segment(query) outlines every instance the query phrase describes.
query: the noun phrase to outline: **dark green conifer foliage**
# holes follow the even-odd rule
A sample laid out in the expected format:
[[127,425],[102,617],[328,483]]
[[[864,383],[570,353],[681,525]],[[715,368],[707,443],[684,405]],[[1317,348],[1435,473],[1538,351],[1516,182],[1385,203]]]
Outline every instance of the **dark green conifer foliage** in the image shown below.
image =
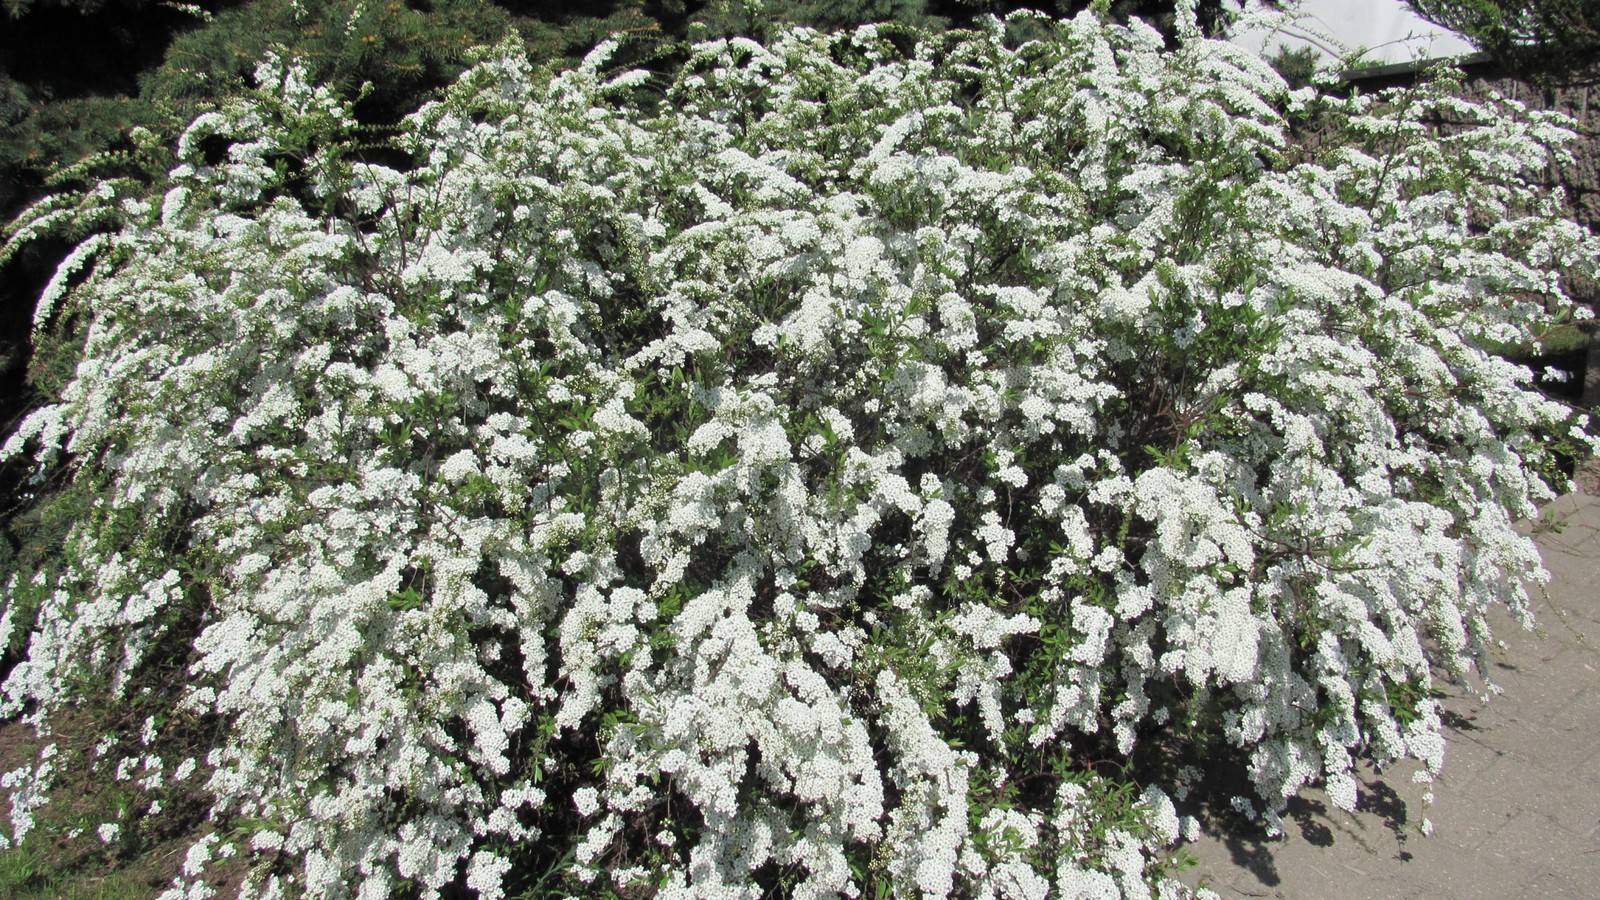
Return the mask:
[[[892,23],[931,31],[972,27],[980,19],[991,15],[1002,17],[1020,10],[1033,10],[1055,17],[1070,17],[1085,9],[1098,6],[1102,13],[1119,22],[1138,17],[1170,34],[1174,22],[1176,3],[1171,0],[1062,0],[798,0],[786,3],[768,2],[763,5],[743,0],[711,0],[670,5],[687,8],[694,22],[701,24],[709,34],[743,34],[757,38],[775,24],[790,23],[823,29],[845,28],[865,23]],[[1222,0],[1198,0],[1196,11],[1203,29],[1212,34],[1229,20]]]
[[550,19],[531,18],[485,0],[434,0],[427,2],[392,0],[255,0],[215,15],[208,26],[190,31],[175,40],[162,65],[145,77],[141,93],[148,98],[212,101],[242,88],[267,51],[276,50],[310,63],[314,77],[351,97],[370,84],[358,112],[367,122],[394,122],[417,106],[428,92],[446,84],[466,65],[469,47],[497,42],[512,29],[522,33],[535,59],[576,58],[612,32],[647,29],[654,25],[632,4],[594,14],[572,14],[542,10]]
[[707,35],[739,34],[764,39],[772,28],[786,24],[829,30],[852,27],[868,23],[892,23],[933,31],[942,31],[952,26],[951,18],[930,12],[931,3],[926,0],[799,0],[789,3],[769,3],[764,6],[743,0],[712,0],[694,14],[693,23]]
[[273,50],[307,61],[316,79],[354,97],[364,84],[371,85],[359,111],[367,119],[393,121],[416,105],[418,96],[449,81],[466,63],[466,51],[474,45],[497,42],[514,25],[511,15],[484,0],[437,0],[421,10],[398,0],[256,0],[216,14],[208,25],[183,34],[174,41],[163,64],[141,80],[143,97],[205,105],[245,87],[257,63]]
[[35,9],[62,8],[85,14],[94,13],[109,7],[121,6],[131,9],[138,9],[152,6],[152,0],[3,0],[4,11],[14,20]]
[[1406,0],[1421,16],[1459,32],[1511,70],[1524,75],[1600,80],[1600,0]]
[[1268,59],[1269,64],[1280,74],[1291,87],[1297,89],[1308,85],[1317,70],[1319,55],[1318,51],[1311,47],[1294,48],[1280,47],[1276,54]]
[[[638,36],[651,47],[668,39],[657,19],[646,14],[642,0],[589,4],[491,2],[483,0],[220,0],[201,4],[214,11],[202,17],[182,14],[147,0],[1,0],[15,25],[0,29],[0,218],[8,218],[28,194],[35,194],[49,172],[120,145],[129,129],[139,124],[171,136],[195,115],[247,86],[255,66],[272,50],[309,62],[314,77],[353,98],[367,86],[357,113],[368,123],[391,123],[420,104],[430,91],[451,81],[464,65],[469,47],[498,42],[510,29],[520,31],[532,56],[555,64],[576,59],[613,32]],[[137,31],[141,44],[155,46],[154,58],[141,70],[141,61],[125,60],[114,84],[75,76],[73,58],[55,61],[56,73],[25,64],[22,36],[42,18],[64,19],[69,26],[74,16],[113,18]]]

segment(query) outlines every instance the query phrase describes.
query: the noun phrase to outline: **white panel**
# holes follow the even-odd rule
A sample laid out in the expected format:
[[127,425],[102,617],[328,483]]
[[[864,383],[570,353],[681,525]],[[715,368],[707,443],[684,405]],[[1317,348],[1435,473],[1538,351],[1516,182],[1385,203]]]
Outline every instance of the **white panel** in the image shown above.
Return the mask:
[[1245,30],[1229,38],[1234,43],[1271,56],[1283,45],[1292,49],[1308,46],[1314,47],[1331,61],[1359,49],[1367,50],[1360,58],[1361,63],[1382,64],[1416,61],[1474,53],[1476,49],[1459,35],[1417,16],[1401,0],[1302,0],[1297,11],[1302,17],[1276,30],[1257,28]]

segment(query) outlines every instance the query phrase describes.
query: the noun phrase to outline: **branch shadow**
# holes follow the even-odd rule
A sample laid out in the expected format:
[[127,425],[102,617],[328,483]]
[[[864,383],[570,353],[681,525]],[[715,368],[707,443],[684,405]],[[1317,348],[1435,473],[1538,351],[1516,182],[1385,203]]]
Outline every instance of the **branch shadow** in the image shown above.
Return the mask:
[[1397,857],[1402,861],[1410,861],[1414,856],[1405,848],[1410,835],[1407,805],[1398,792],[1381,779],[1375,779],[1364,785],[1360,801],[1360,807],[1378,816],[1386,827],[1392,832],[1399,846]]
[[1328,813],[1325,805],[1318,801],[1298,796],[1291,799],[1288,804],[1287,817],[1298,826],[1302,837],[1310,845],[1321,848],[1331,847],[1334,842],[1334,833],[1328,822]]
[[[1192,792],[1178,804],[1181,812],[1197,816],[1204,830],[1226,850],[1234,867],[1245,872],[1267,891],[1276,891],[1284,881],[1276,859],[1290,850],[1282,835],[1269,835],[1261,821],[1238,811],[1233,805],[1234,797],[1254,797],[1254,790],[1244,766],[1224,754],[1207,759],[1175,751],[1164,757],[1156,753],[1144,757],[1146,775],[1173,775],[1185,768],[1194,779],[1187,782]],[[1332,807],[1320,790],[1310,788],[1288,800],[1281,818],[1284,831],[1297,841],[1324,851],[1346,841],[1373,855],[1388,855],[1388,840],[1373,840],[1377,835],[1387,833],[1395,843],[1393,859],[1406,864],[1415,858],[1408,848],[1412,817],[1404,797],[1385,775],[1369,768],[1357,772],[1358,798],[1355,816]],[[1458,731],[1480,730],[1469,717],[1448,713],[1447,726]]]
[[1278,887],[1282,882],[1282,878],[1277,869],[1273,857],[1271,844],[1275,842],[1263,837],[1253,837],[1225,831],[1222,843],[1227,849],[1235,865],[1246,870],[1263,885],[1270,888]]
[[1459,733],[1480,731],[1483,729],[1476,722],[1476,716],[1465,716],[1452,710],[1442,709],[1440,713],[1441,723],[1447,728]]

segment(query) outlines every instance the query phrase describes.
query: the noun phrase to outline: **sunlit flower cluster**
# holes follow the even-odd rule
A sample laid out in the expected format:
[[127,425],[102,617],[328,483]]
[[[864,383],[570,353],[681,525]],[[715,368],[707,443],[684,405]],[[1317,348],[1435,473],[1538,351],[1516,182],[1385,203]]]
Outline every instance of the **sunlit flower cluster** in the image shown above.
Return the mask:
[[[189,852],[171,898],[202,884],[209,861],[240,853],[254,861],[245,895],[377,898],[462,885],[489,899],[527,887],[674,897],[844,896],[1117,897],[1176,893],[1159,857],[1188,827],[1159,783],[1128,792],[1085,760],[1135,757],[1153,739],[1232,749],[1269,821],[1308,783],[1352,806],[1355,760],[1443,762],[1433,678],[1483,674],[1491,606],[1528,617],[1523,581],[1542,576],[1534,545],[1511,526],[1553,495],[1557,448],[1580,424],[1485,347],[1529,339],[1566,300],[1564,273],[1595,264],[1596,244],[1530,181],[1567,137],[1556,122],[1509,104],[1465,103],[1439,84],[1373,99],[1296,93],[1245,51],[1189,33],[1175,50],[1139,22],[1122,28],[1087,13],[1064,23],[1026,16],[936,38],[879,28],[700,44],[674,79],[611,70],[609,43],[574,71],[543,77],[502,46],[404,123],[390,155],[362,156],[348,111],[288,63],[264,65],[257,97],[195,120],[160,199],[104,198],[122,225],[71,255],[40,306],[41,328],[71,310],[85,341],[75,380],[4,445],[97,491],[23,618],[14,580],[0,629],[31,629],[27,656],[4,683],[4,710],[42,725],[87,682],[122,690],[177,639],[192,676],[167,711],[218,725],[204,762],[156,755],[163,714],[114,751],[132,779],[203,779],[217,828]],[[45,771],[8,773],[19,840]],[[1314,120],[1316,151],[1296,150],[1289,129]],[[1464,126],[1444,135],[1422,125],[1444,110]]]

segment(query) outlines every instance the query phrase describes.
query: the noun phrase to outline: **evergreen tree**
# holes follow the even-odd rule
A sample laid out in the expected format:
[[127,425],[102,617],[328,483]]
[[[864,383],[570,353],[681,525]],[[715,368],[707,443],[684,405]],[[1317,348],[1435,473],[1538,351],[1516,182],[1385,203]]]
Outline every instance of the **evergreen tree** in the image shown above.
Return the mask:
[[1594,78],[1600,71],[1595,62],[1600,58],[1600,0],[1406,0],[1421,16],[1463,34],[1481,49],[1520,74]]

